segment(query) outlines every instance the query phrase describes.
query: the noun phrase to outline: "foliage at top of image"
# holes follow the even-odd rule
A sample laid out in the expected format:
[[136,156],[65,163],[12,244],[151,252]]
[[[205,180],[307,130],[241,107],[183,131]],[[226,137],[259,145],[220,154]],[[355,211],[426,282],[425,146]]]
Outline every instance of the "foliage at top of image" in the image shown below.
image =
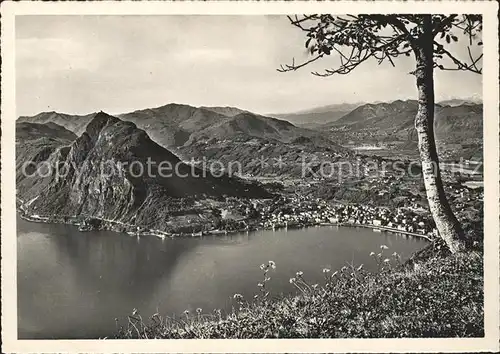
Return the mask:
[[[419,51],[424,42],[425,34],[423,23],[429,17],[431,29],[431,44],[433,48],[434,66],[442,70],[465,70],[482,74],[481,62],[483,54],[475,56],[471,48],[482,46],[482,15],[428,15],[428,16],[409,14],[379,15],[351,15],[339,16],[327,14],[317,15],[289,16],[290,23],[306,33],[305,46],[313,57],[309,60],[298,64],[294,61],[289,65],[283,65],[278,71],[284,72],[298,69],[322,58],[337,53],[340,62],[337,68],[325,69],[324,73],[312,72],[318,76],[330,76],[336,74],[348,74],[364,62],[372,58],[378,60],[379,64],[387,60],[395,67],[393,59],[401,55],[408,56]],[[460,59],[444,47],[452,42],[458,42],[460,37],[467,41],[468,60]]]

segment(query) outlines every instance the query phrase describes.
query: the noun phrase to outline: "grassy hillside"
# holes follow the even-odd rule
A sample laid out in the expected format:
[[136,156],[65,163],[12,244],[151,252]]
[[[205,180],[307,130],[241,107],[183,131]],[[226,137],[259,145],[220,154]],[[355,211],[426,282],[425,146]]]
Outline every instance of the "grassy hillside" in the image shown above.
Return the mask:
[[454,255],[448,254],[439,242],[431,245],[404,265],[399,265],[399,257],[384,246],[372,253],[373,261],[377,262],[379,271],[375,274],[364,271],[361,265],[349,265],[337,270],[323,269],[325,281],[321,284],[310,284],[306,275],[299,271],[290,280],[290,286],[296,289],[296,295],[278,298],[269,298],[268,288],[272,288],[272,272],[276,265],[272,262],[262,265],[263,279],[259,286],[254,299],[243,299],[241,295],[234,294],[234,310],[226,315],[218,311],[206,315],[201,308],[195,313],[186,313],[179,319],[164,318],[158,313],[147,319],[135,312],[128,316],[128,322],[115,334],[115,338],[180,338],[184,339],[203,338],[400,338],[427,337],[482,337],[484,333],[483,314],[483,266],[481,253],[473,251]]

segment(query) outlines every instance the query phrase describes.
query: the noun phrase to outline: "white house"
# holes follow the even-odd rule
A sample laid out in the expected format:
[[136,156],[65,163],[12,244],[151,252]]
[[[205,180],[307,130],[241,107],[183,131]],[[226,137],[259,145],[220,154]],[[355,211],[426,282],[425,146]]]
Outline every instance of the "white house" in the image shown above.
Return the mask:
[[375,219],[373,221],[372,219],[372,224],[375,226],[381,226],[382,222],[381,224],[381,220]]

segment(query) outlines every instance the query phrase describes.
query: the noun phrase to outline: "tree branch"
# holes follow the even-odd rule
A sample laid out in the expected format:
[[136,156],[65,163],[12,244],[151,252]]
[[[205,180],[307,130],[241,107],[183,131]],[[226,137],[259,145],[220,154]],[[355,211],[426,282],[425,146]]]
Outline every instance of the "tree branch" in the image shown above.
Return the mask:
[[434,37],[440,32],[446,28],[446,26],[451,25],[454,20],[458,15],[454,14],[447,17],[436,24],[433,30],[432,35]]
[[393,15],[390,15],[386,17],[391,21],[388,21],[389,23],[398,29],[401,33],[405,35],[407,40],[409,41],[412,46],[414,45],[416,40],[411,34],[406,27],[397,17]]
[[305,28],[303,27],[302,23],[306,21],[317,19],[317,15],[304,15],[304,17],[300,19],[299,19],[297,15],[295,15],[293,20],[291,16],[287,16],[287,17],[291,23],[293,25],[299,28],[304,31],[308,31],[311,29]]
[[298,65],[295,65],[295,60],[293,57],[291,66],[290,64],[280,65],[279,69],[276,70],[279,72],[284,72],[295,71],[302,67],[303,67],[323,57],[325,55],[321,54],[320,54],[315,57],[309,60]]
[[471,64],[467,64],[457,58],[447,50],[444,47],[444,46],[434,41],[434,45],[436,45],[438,54],[443,54],[447,56],[456,66],[456,68],[446,68],[442,65],[436,65],[439,69],[444,70],[468,71],[478,74],[482,74],[482,68],[478,68],[476,64],[482,59],[483,55],[482,53],[478,58],[474,59],[470,51],[470,47],[468,47],[468,53],[471,60]]

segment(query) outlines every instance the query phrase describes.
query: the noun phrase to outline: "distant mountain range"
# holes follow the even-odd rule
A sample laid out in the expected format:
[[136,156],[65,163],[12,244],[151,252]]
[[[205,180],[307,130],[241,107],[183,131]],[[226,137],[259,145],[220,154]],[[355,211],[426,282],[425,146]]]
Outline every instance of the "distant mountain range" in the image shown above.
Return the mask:
[[223,107],[205,107],[203,106],[199,108],[211,111],[228,117],[233,117],[239,114],[246,113],[251,113],[248,111],[244,110],[234,107],[227,106]]
[[332,145],[337,145],[325,137],[322,133],[311,130],[298,127],[287,121],[273,118],[256,115],[248,112],[238,114],[231,118],[217,123],[196,132],[191,135],[187,143],[188,145],[194,142],[205,141],[211,139],[223,140],[232,138],[243,135],[245,136],[275,140],[284,143],[288,143],[302,137],[306,137],[319,146]]
[[[326,124],[330,124],[335,122],[342,118],[349,113],[359,107],[366,106],[378,106],[376,105],[389,106],[394,102],[384,102],[378,101],[367,103],[368,102],[346,103],[334,104],[316,107],[311,109],[288,113],[274,114],[269,114],[269,116],[287,120],[301,127],[315,129],[313,128],[318,128]],[[475,98],[455,98],[447,100],[439,101],[438,106],[453,106],[470,105],[478,105],[482,104],[482,100]]]
[[478,105],[482,104],[482,100],[481,99],[473,98],[462,99],[458,98],[452,98],[454,99],[443,100],[438,102],[439,105],[444,106],[451,106],[470,105]]
[[[183,144],[188,140],[191,133],[203,129],[212,125],[229,119],[227,115],[220,114],[211,110],[178,104],[167,104],[167,105],[155,108],[139,110],[133,112],[117,115],[121,119],[135,123],[140,128],[148,131],[152,139],[164,146],[179,146]],[[20,117],[16,122],[45,123],[51,122],[62,126],[78,135],[84,132],[87,125],[95,116],[97,113],[85,115],[71,115],[54,112],[44,112],[32,117]]]
[[[191,143],[196,140],[204,140],[212,138],[225,139],[243,134],[252,137],[259,137],[277,140],[285,143],[303,136],[314,140],[321,144],[332,144],[321,132],[297,127],[287,121],[259,115],[232,107],[196,107],[178,104],[168,104],[160,107],[135,111],[118,115],[120,119],[134,123],[141,129],[146,130],[153,140],[165,147],[177,147]],[[71,115],[54,112],[45,112],[32,117],[20,117],[16,122],[43,123],[54,123],[64,127],[78,135],[84,131],[87,124],[95,117],[96,113],[85,115]]]
[[[395,139],[396,140],[417,140],[416,132],[414,128],[414,120],[418,107],[418,102],[414,100],[402,101],[398,100],[390,103],[368,104],[360,106],[336,121],[322,125],[318,129],[331,131],[336,138],[365,141],[369,139],[376,141]],[[464,142],[468,140],[482,140],[482,125],[483,113],[482,104],[465,104],[457,106],[443,106],[438,103],[435,107],[435,133],[438,140],[451,143]]]
[[[295,112],[283,114],[276,114],[279,115],[296,114],[319,113],[325,113],[337,111],[345,111],[349,112],[356,108],[366,104],[381,104],[395,102],[393,101],[382,101],[364,102],[360,101],[355,103],[345,103],[333,104],[322,106],[315,107],[310,109],[302,110]],[[437,105],[438,104],[442,106],[447,105],[452,106],[456,106],[464,104],[471,105],[478,104],[482,104],[482,99],[475,97],[470,97],[468,98],[454,98],[445,100],[437,101]],[[407,101],[405,100],[394,100],[397,101]],[[270,114],[271,117],[276,115]]]
[[[230,107],[194,107],[186,105],[170,104],[155,108],[136,111],[119,115],[122,120],[134,124],[137,128],[145,131],[157,143],[174,151],[178,156],[187,161],[192,159],[222,162],[226,166],[237,160],[243,168],[238,173],[257,175],[271,174],[301,176],[300,156],[306,156],[310,159],[320,158],[327,161],[329,156],[337,158],[352,156],[352,151],[342,147],[330,139],[322,132],[297,127],[288,121],[267,117]],[[20,140],[27,140],[20,134],[22,125],[44,125],[40,123],[29,123],[29,121],[46,122],[46,125],[58,126],[68,140],[74,134],[57,123],[76,130],[79,136],[85,134],[94,120],[104,113],[95,113],[83,116],[50,113],[40,114],[32,118],[22,116],[17,122]],[[263,157],[272,159],[282,156],[287,168],[274,170],[267,164],[262,165],[257,162]],[[63,144],[58,141],[50,144],[49,153],[53,153],[58,146]],[[21,152],[20,160],[32,159],[31,154],[25,157]],[[28,151],[28,147],[20,151]]]
[[77,138],[76,134],[60,125],[52,122],[48,122],[44,124],[37,123],[21,122],[16,123],[16,141],[22,142],[26,140],[33,139],[33,137],[45,137],[63,141],[71,141]]
[[18,182],[24,178],[22,171],[23,164],[29,162],[38,163],[44,161],[60,147],[71,144],[77,137],[74,133],[59,125],[51,122],[45,124],[22,122],[16,123],[16,179]]
[[[399,141],[405,149],[416,150],[417,139],[414,127],[414,119],[418,106],[415,100],[397,100],[393,102],[342,104],[325,106],[293,114],[294,118],[315,115],[322,115],[323,122],[305,124],[308,128],[297,126],[284,119],[267,117],[233,107],[195,107],[187,105],[169,104],[156,108],[140,110],[118,115],[121,120],[132,122],[139,128],[145,130],[154,141],[165,147],[183,150],[183,156],[193,157],[192,153],[203,150],[198,147],[207,142],[219,142],[235,140],[246,141],[255,138],[287,144],[296,144],[302,141],[307,141],[306,145],[321,148],[328,147],[340,153],[346,152],[340,145],[365,144],[395,141]],[[482,140],[482,105],[465,100],[454,99],[435,105],[435,132],[439,143],[480,145]],[[20,117],[17,122],[42,123],[55,123],[78,135],[82,133],[89,121],[95,117],[96,113],[78,116],[46,111],[33,117]],[[185,148],[192,145],[197,145],[194,149]]]
[[[350,112],[334,122],[329,122],[323,125],[329,127],[337,125],[344,125],[367,121],[371,119],[376,118],[380,120],[390,118],[393,122],[400,122],[406,120],[412,112],[416,112],[418,106],[418,102],[413,100],[404,101],[398,100],[390,103],[386,103],[366,104],[359,106]],[[382,129],[382,126],[377,127]]]
[[78,135],[79,135],[84,131],[87,124],[92,120],[96,113],[93,113],[85,115],[73,115],[56,112],[52,111],[50,112],[43,112],[38,114],[34,116],[22,116],[17,119],[16,123],[26,122],[31,123],[45,124],[46,123],[54,123],[67,129]]
[[325,123],[333,122],[340,118],[362,104],[364,103],[342,103],[340,104],[335,104],[313,108],[308,110],[303,110],[298,112],[281,114],[270,114],[270,116],[290,121],[291,122],[302,127],[309,128],[313,128]]

